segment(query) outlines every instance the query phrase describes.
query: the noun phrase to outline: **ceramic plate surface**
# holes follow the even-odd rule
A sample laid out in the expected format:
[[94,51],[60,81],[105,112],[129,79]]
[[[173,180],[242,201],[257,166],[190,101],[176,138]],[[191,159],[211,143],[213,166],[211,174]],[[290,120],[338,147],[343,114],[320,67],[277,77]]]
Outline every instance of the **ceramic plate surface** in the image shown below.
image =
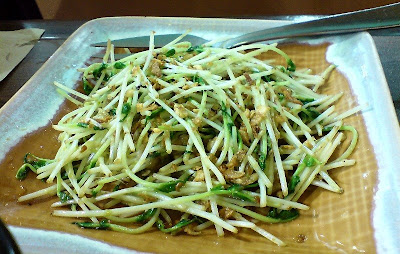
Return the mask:
[[[84,230],[72,225],[70,219],[50,217],[49,199],[31,206],[16,204],[16,199],[20,193],[14,188],[26,188],[12,177],[23,160],[6,155],[13,146],[22,140],[24,144],[29,144],[25,152],[31,151],[32,147],[42,146],[39,150],[51,149],[41,143],[41,139],[24,138],[28,134],[48,125],[64,102],[52,85],[53,81],[57,81],[69,87],[75,87],[81,75],[75,69],[83,67],[89,58],[102,49],[90,47],[91,43],[134,36],[148,35],[153,30],[159,34],[182,33],[191,28],[191,34],[208,39],[236,36],[248,32],[285,24],[279,21],[176,18],[123,17],[119,18],[104,18],[91,21],[79,28],[0,111],[0,147],[1,173],[5,177],[0,186],[0,217],[7,223],[24,253],[126,253],[149,252],[184,253],[189,250],[194,253],[211,252],[252,253],[270,251],[282,253],[400,253],[400,177],[397,172],[400,164],[400,130],[384,74],[371,35],[363,33],[314,39],[303,39],[293,46],[282,46],[298,66],[309,67],[319,73],[331,63],[338,66],[323,92],[329,93],[346,92],[337,107],[339,112],[358,105],[364,106],[362,112],[345,120],[356,127],[360,134],[359,144],[352,157],[358,161],[355,166],[337,170],[333,175],[346,192],[342,195],[316,190],[302,201],[312,208],[293,222],[279,225],[264,225],[266,229],[288,243],[288,247],[278,247],[259,236],[244,230],[237,235],[228,234],[223,238],[218,238],[213,231],[196,237],[183,235],[175,236],[165,235],[156,231],[134,236],[107,231]],[[300,243],[298,235],[306,236],[306,240]]]

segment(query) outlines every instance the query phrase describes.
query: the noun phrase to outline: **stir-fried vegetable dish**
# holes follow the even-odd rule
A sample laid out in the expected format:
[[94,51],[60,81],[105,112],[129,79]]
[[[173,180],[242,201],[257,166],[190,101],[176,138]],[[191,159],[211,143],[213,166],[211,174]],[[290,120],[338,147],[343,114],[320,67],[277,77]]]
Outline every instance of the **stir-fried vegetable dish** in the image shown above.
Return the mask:
[[[344,123],[343,119],[359,111],[359,107],[343,112],[335,112],[335,104],[343,94],[328,95],[319,93],[320,87],[325,85],[334,66],[317,75],[308,69],[298,69],[289,56],[273,44],[251,44],[231,49],[215,48],[210,43],[194,47],[181,36],[162,48],[154,48],[154,35],[152,34],[148,50],[135,53],[116,62],[113,47],[110,43],[102,62],[92,64],[83,70],[81,93],[58,82],[54,83],[60,94],[77,105],[76,109],[62,117],[53,127],[59,131],[60,148],[53,159],[44,159],[29,153],[25,156],[24,163],[17,173],[17,178],[23,180],[29,171],[36,173],[38,178],[54,184],[47,188],[19,197],[20,202],[45,196],[58,195],[59,201],[53,203],[53,215],[83,219],[77,225],[84,228],[104,229],[136,234],[155,228],[165,233],[185,232],[194,236],[213,226],[220,237],[227,231],[237,233],[240,227],[250,228],[278,245],[284,245],[283,241],[267,232],[268,223],[282,223],[296,219],[301,211],[309,209],[308,205],[298,202],[311,185],[339,193],[344,192],[330,176],[330,171],[336,168],[353,165],[355,161],[349,158],[357,142],[357,131]],[[266,52],[272,52],[285,60],[286,64],[277,66],[272,60],[259,57]],[[338,156],[332,157],[347,135],[351,140]]]

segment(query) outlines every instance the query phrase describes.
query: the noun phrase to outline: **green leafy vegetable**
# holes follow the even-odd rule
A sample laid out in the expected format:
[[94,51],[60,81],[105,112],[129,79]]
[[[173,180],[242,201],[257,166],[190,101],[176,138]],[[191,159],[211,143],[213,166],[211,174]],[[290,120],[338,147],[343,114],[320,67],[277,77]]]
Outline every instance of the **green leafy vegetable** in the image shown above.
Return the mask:
[[288,59],[287,62],[287,70],[290,71],[294,72],[296,70],[296,66],[291,59]]
[[196,219],[198,218],[194,218],[190,220],[186,219],[184,219],[180,220],[177,224],[169,228],[165,228],[164,223],[161,221],[163,220],[157,220],[156,225],[159,230],[164,233],[173,233],[190,224],[198,220]]
[[122,109],[121,108],[121,113],[125,115],[129,113],[131,111],[131,107],[130,103],[124,103]]
[[195,75],[194,77],[193,75],[192,81],[194,82],[202,85],[206,83],[205,82],[203,78],[197,75]]
[[176,52],[175,49],[171,49],[169,50],[165,53],[166,58],[167,57],[170,57],[174,55],[175,55]]
[[123,122],[127,117],[131,110],[131,104],[129,102],[125,102],[127,103],[124,103],[121,110],[121,114],[125,115],[124,116],[123,119],[120,120],[120,122]]
[[300,181],[300,177],[297,175],[293,175],[288,185],[288,192],[289,194],[294,192],[295,190],[295,188]]
[[264,75],[266,76],[262,76],[261,79],[266,82],[270,82],[275,80],[274,79],[273,80],[272,75]]
[[68,179],[68,173],[65,171],[64,170],[61,174],[61,179],[65,180]]
[[177,190],[177,187],[179,183],[182,186],[188,181],[191,176],[191,174],[187,173],[185,173],[177,180],[164,183],[159,184],[157,190],[167,193]]
[[307,108],[302,108],[300,113],[299,111],[299,114],[300,118],[306,123],[311,121],[318,117],[321,114],[313,107],[309,107]]
[[97,69],[93,70],[93,76],[96,78],[100,78],[101,75],[104,69],[105,70],[108,66],[108,64],[104,63],[102,63]]
[[219,184],[214,187],[209,190],[211,191],[215,191],[224,190],[224,188],[222,184]]
[[[115,229],[121,229],[125,232],[129,232],[129,230],[125,227],[124,227],[114,224],[109,223],[108,220],[102,220],[102,221],[98,223],[90,222],[76,222],[72,223],[75,224],[80,227],[90,229],[110,229],[118,231],[120,231]],[[112,216],[106,216],[112,220],[117,220],[121,222],[128,223],[143,222],[148,220],[152,217],[153,217],[157,210],[157,208],[153,208],[153,209],[146,210],[146,211],[139,215],[129,218],[119,218]]]
[[316,158],[309,155],[306,155],[303,160],[298,166],[291,179],[288,185],[288,191],[289,193],[293,193],[295,190],[295,188],[300,181],[300,177],[299,176],[303,171],[306,167],[312,167],[319,163],[320,163]]
[[16,178],[19,180],[24,180],[26,178],[30,168],[33,172],[37,173],[36,172],[36,169],[31,165],[27,163],[26,163],[22,165],[19,169],[16,174]]
[[109,112],[108,113],[109,115],[114,116],[116,115],[116,110],[114,107],[112,110],[111,108]]
[[135,222],[141,222],[145,221],[149,219],[155,214],[157,210],[156,208],[152,208],[152,209],[147,210],[143,213],[137,216],[135,216]]
[[265,166],[266,156],[265,154],[262,154],[259,156],[258,163],[260,167],[260,168],[264,170],[266,165]]
[[[87,123],[82,122],[78,122],[77,125],[78,127],[87,128],[89,127],[89,124]],[[97,126],[93,126],[93,130],[104,130],[105,128]]]
[[103,127],[94,126],[93,129],[96,130],[105,130],[105,128]]
[[92,222],[73,222],[73,224],[75,224],[79,226],[79,227],[91,229],[98,229],[102,230],[106,229],[110,227],[110,223],[106,220],[103,220],[98,223]]
[[126,65],[124,63],[120,62],[115,62],[114,64],[114,68],[117,69],[122,69],[126,67]]
[[24,162],[27,163],[31,164],[33,167],[37,169],[53,162],[55,160],[46,159],[38,157],[30,153],[27,153],[24,157]]
[[306,155],[303,161],[307,167],[311,167],[318,163],[319,163],[317,159],[309,155]]
[[103,81],[109,81],[109,80],[113,75],[114,77],[114,73],[107,74],[107,72],[104,76]]
[[304,105],[314,101],[314,99],[312,98],[298,98],[298,100],[300,100],[303,104]]
[[95,197],[96,197],[99,192],[100,192],[104,185],[105,184],[99,184],[96,188],[92,189],[92,196]]
[[97,162],[97,160],[92,160],[89,165],[89,169],[95,167],[95,166]]
[[40,168],[54,162],[54,160],[52,160],[41,158],[31,154],[32,153],[27,153],[24,157],[24,163],[19,169],[16,174],[16,178],[20,180],[24,180],[26,178],[29,169],[36,173],[38,168]]
[[249,189],[259,187],[259,186],[258,182],[255,182],[255,183],[244,186],[244,189]]
[[88,128],[89,124],[82,122],[77,123],[77,126],[80,127],[84,128]]
[[195,52],[200,53],[204,51],[204,48],[200,45],[196,46],[192,46],[187,49],[187,52]]
[[158,108],[152,111],[150,115],[148,116],[146,116],[145,120],[145,124],[147,124],[147,122],[153,119],[159,115],[164,111],[165,111],[165,109],[161,107]]
[[85,94],[88,94],[86,95],[90,94],[93,88],[93,85],[90,84],[85,77],[82,77],[83,87],[83,91],[84,89]]
[[277,208],[273,208],[269,211],[268,216],[268,217],[272,218],[277,219],[281,222],[287,222],[291,221],[295,219],[299,216],[299,214],[298,210],[293,208],[289,210],[283,210],[279,211]]
[[229,132],[231,136],[232,134],[232,128],[234,125],[233,121],[231,116],[227,110],[227,109],[224,103],[222,101],[221,103],[221,109],[223,117],[224,125],[224,126]]
[[235,184],[231,186],[226,190],[230,192],[232,197],[238,198],[244,201],[246,201],[255,202],[255,201],[254,197],[243,192],[244,186],[237,184]]
[[218,195],[229,195],[229,196],[237,198],[244,201],[256,202],[253,196],[250,195],[242,191],[245,189],[245,186],[243,186],[238,184],[234,184],[225,189],[222,185],[218,185],[211,189],[210,191]]
[[62,203],[68,202],[67,201],[72,199],[72,198],[67,192],[63,191],[59,192],[57,194],[61,202]]
[[[111,221],[117,221],[123,223],[132,223],[141,222],[141,223],[150,219],[156,214],[157,210],[157,208],[153,208],[143,212],[143,213],[133,217],[128,217],[124,218],[112,216],[107,216],[107,220],[108,219]],[[116,224],[111,224],[111,226],[114,225]]]
[[168,193],[174,191],[176,191],[177,185],[181,183],[181,184],[185,184],[187,182],[183,180],[175,180],[177,181],[172,181],[160,184],[160,185],[157,189],[163,192]]
[[212,135],[213,136],[217,135],[217,133],[215,129],[214,128],[210,128],[202,127],[204,128],[199,128],[199,132],[202,134]]
[[120,188],[120,184],[117,184],[115,187],[114,185],[113,192],[115,191],[118,191]]

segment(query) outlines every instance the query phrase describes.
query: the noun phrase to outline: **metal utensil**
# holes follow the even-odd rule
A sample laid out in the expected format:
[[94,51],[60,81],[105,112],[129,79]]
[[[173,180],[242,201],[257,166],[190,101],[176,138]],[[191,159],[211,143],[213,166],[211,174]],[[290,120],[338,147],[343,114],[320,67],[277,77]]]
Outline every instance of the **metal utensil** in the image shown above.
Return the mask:
[[[396,3],[379,7],[329,16],[324,18],[282,26],[274,28],[266,29],[246,34],[214,44],[215,47],[231,48],[250,43],[275,39],[321,35],[341,34],[346,33],[362,31],[373,29],[379,29],[392,27],[400,25],[400,3]],[[135,37],[112,41],[115,47],[144,47],[148,46],[149,36],[143,36],[141,37]],[[180,35],[175,34],[155,35],[155,46],[160,48]],[[191,35],[184,38],[192,43],[192,45],[199,45],[208,41],[196,36]],[[100,42],[91,45],[97,47],[103,47],[107,45],[107,42]]]

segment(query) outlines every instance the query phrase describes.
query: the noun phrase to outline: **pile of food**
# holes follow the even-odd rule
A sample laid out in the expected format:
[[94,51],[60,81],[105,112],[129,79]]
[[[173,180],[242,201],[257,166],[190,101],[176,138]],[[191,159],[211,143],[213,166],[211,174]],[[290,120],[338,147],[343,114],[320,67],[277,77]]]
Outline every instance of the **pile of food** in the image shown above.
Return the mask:
[[[346,112],[335,112],[335,104],[343,94],[329,95],[318,93],[319,88],[325,84],[334,65],[319,75],[312,74],[310,69],[298,70],[290,58],[274,44],[252,44],[229,49],[211,47],[213,42],[199,46],[193,46],[188,42],[181,42],[183,35],[162,48],[154,48],[154,37],[152,33],[148,50],[132,54],[116,62],[113,45],[109,44],[102,63],[95,63],[82,70],[83,93],[73,90],[57,82],[54,83],[60,94],[77,105],[77,109],[67,114],[53,127],[61,132],[59,136],[60,147],[54,159],[44,159],[28,153],[25,157],[25,162],[16,175],[18,179],[24,179],[30,169],[36,173],[38,178],[54,184],[45,189],[19,197],[20,202],[46,196],[57,195],[60,200],[52,205],[55,209],[52,215],[87,219],[76,223],[80,227],[112,230],[129,233],[142,233],[154,227],[166,233],[184,232],[196,235],[206,228],[215,227],[218,236],[224,235],[224,230],[236,233],[240,227],[250,228],[278,245],[285,245],[282,241],[265,230],[258,222],[271,223],[286,222],[297,218],[300,210],[308,210],[308,205],[297,202],[311,185],[339,193],[343,191],[329,175],[331,169],[355,164],[354,160],[348,159],[357,143],[357,132],[353,127],[344,125],[342,119],[359,111],[358,107]],[[273,65],[272,59],[263,59],[259,55],[271,51],[285,58],[286,66]],[[344,130],[352,134],[352,139],[340,155],[331,158],[345,137]]]

